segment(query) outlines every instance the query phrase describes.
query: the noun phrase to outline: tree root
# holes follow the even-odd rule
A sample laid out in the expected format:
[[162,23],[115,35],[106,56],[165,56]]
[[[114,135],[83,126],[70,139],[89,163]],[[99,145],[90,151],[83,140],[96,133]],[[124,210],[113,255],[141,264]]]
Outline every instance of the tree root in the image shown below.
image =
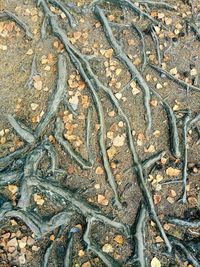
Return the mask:
[[83,169],[88,169],[92,168],[93,163],[93,159],[89,156],[88,155],[88,160],[84,159],[79,153],[75,151],[69,142],[69,141],[63,139],[62,135],[64,128],[64,126],[60,118],[57,118],[56,123],[55,133],[55,137],[57,141],[62,147],[66,153],[70,155],[70,157],[74,159]]
[[37,70],[36,61],[36,57],[34,54],[31,65],[31,70],[30,75],[25,85],[25,88],[31,89],[31,88],[33,81],[33,77],[38,74]]
[[168,222],[182,227],[189,228],[196,228],[200,227],[200,220],[190,221],[177,218],[167,217],[166,220]]
[[163,106],[167,116],[169,125],[169,129],[170,145],[170,150],[173,156],[177,158],[180,158],[181,154],[179,144],[179,140],[178,131],[177,127],[176,118],[173,111],[170,106],[155,90],[151,88],[152,93],[157,97]]
[[33,134],[30,129],[29,129],[24,125],[21,124],[23,123],[18,123],[15,118],[11,115],[8,115],[8,120],[11,125],[20,136],[21,137],[27,142],[31,144],[34,143],[35,143],[35,138]]
[[48,104],[47,110],[45,114],[42,117],[35,130],[35,136],[38,138],[43,132],[46,127],[49,123],[52,118],[56,113],[57,110],[60,103],[63,99],[65,94],[66,84],[67,71],[66,64],[66,60],[64,56],[65,55],[59,54],[58,59],[57,67],[58,71],[57,84],[55,90],[53,90],[52,94],[49,99]]
[[144,98],[144,104],[146,113],[146,118],[147,128],[146,132],[148,135],[151,130],[151,126],[152,122],[150,104],[150,90],[147,84],[137,69],[118,44],[114,36],[107,20],[103,12],[99,7],[95,7],[95,13],[97,17],[101,23],[104,29],[106,36],[114,51],[116,56],[128,69],[131,74],[132,78],[134,78],[138,83],[143,92]]
[[133,263],[138,262],[140,267],[146,267],[147,265],[144,250],[145,252],[145,224],[147,213],[143,203],[140,203],[136,217],[133,227],[133,233],[135,245],[135,249],[133,258],[129,261]]
[[132,24],[132,28],[136,31],[140,39],[142,47],[141,46],[142,54],[142,61],[141,72],[144,72],[145,69],[147,64],[146,50],[144,37],[142,31],[134,24]]
[[163,74],[168,78],[174,82],[180,85],[181,87],[182,85],[182,88],[188,91],[189,89],[192,90],[199,92],[200,90],[200,88],[197,87],[189,84],[181,80],[176,78],[168,72],[165,70],[164,70],[161,68],[152,64],[149,64],[149,66],[161,74]]
[[187,169],[188,161],[187,144],[187,139],[188,123],[190,118],[190,114],[188,113],[189,114],[185,114],[183,120],[182,136],[183,138],[182,142],[183,144],[183,174],[182,172],[183,186],[182,191],[183,191],[181,199],[183,203],[186,203],[186,194],[187,176]]
[[103,252],[98,248],[97,244],[92,244],[90,240],[90,229],[92,225],[92,224],[95,220],[95,218],[91,217],[89,217],[87,221],[87,226],[85,232],[83,236],[83,239],[87,245],[87,250],[91,251],[95,254],[103,261],[106,266],[111,267],[120,267],[121,265],[114,260],[114,259],[107,254]]
[[71,14],[68,10],[66,6],[57,0],[48,0],[49,3],[59,8],[66,16],[71,27],[73,28],[77,26],[77,23]]
[[0,20],[1,18],[5,19],[9,19],[13,20],[16,24],[18,24],[20,28],[21,28],[25,31],[26,35],[28,38],[29,39],[33,39],[33,35],[30,31],[27,25],[17,16],[9,11],[5,10],[1,13],[0,14]]

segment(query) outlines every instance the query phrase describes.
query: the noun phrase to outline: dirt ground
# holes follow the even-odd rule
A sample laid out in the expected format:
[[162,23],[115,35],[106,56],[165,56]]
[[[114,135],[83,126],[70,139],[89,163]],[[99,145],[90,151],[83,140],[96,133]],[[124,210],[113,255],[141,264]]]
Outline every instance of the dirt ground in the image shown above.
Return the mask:
[[[0,157],[0,222],[0,266],[47,266],[51,267],[74,266],[88,267],[93,266],[138,266],[145,267],[200,266],[200,126],[199,122],[200,98],[200,1],[170,0],[164,1],[170,6],[164,6],[162,1],[143,1],[139,4],[134,1],[105,1],[69,0],[49,1],[19,0],[0,0]],[[46,113],[51,114],[49,120],[39,134],[38,127],[42,121],[47,120]],[[110,41],[110,35],[100,14],[104,14],[113,36]],[[64,88],[61,99],[55,91]],[[9,14],[15,14],[24,24],[17,21]],[[147,134],[148,122],[152,117],[152,124]],[[121,48],[116,51],[112,39]],[[186,193],[186,198],[183,202],[184,189]],[[59,30],[56,25],[54,19],[58,22]],[[63,3],[59,9],[58,3]],[[118,197],[120,204],[116,205]],[[150,107],[150,114],[146,111]],[[157,66],[158,70],[151,66]]]

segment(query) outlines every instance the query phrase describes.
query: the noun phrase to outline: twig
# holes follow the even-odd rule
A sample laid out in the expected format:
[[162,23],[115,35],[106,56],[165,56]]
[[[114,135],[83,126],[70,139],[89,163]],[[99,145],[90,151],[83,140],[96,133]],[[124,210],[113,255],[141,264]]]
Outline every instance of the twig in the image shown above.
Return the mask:
[[190,252],[179,240],[173,237],[170,238],[172,242],[175,246],[175,247],[179,247],[185,255],[188,261],[191,262],[194,267],[199,267],[199,262]]
[[25,85],[25,88],[29,87],[27,88],[30,89],[32,85],[33,81],[33,77],[38,74],[36,62],[36,55],[34,55],[32,60],[31,67],[31,71],[28,79]]
[[47,18],[45,17],[44,16],[43,20],[40,33],[41,33],[41,40],[44,40],[46,36],[47,22]]
[[153,27],[151,25],[151,35],[156,48],[156,50],[158,61],[158,65],[161,66],[161,57],[160,46],[158,38],[156,33]]
[[[143,17],[149,19],[152,23],[156,25],[160,25],[161,24],[164,29],[167,29],[167,27],[160,22],[155,19],[152,17],[147,13],[143,11],[137,6],[129,0],[108,0],[108,2],[115,4],[118,6],[124,6],[128,8],[134,12],[135,13],[136,13],[141,17]],[[102,2],[100,1],[93,1],[91,5],[90,3],[90,8],[94,6],[99,2]]]
[[75,228],[72,228],[69,232],[67,240],[67,246],[65,254],[64,263],[64,267],[72,267],[72,258],[73,242],[73,238],[74,234],[80,231],[78,228],[74,227]]
[[87,222],[87,226],[85,232],[83,236],[83,239],[87,245],[87,250],[89,250],[93,252],[95,254],[103,261],[106,266],[111,267],[120,267],[121,265],[115,261],[113,261],[115,260],[108,255],[109,254],[104,253],[100,250],[96,244],[92,244],[90,240],[90,229],[92,225],[92,224],[95,220],[95,218],[91,217],[92,218],[88,218]]
[[176,118],[173,111],[170,106],[155,90],[151,88],[152,93],[160,100],[166,113],[168,119],[169,129],[170,148],[171,152],[174,157],[179,158],[181,155],[179,144],[179,140],[178,131],[177,127]]
[[143,203],[140,203],[136,217],[134,225],[132,228],[134,228],[133,232],[135,244],[135,249],[134,253],[133,262],[139,262],[140,267],[146,267],[147,265],[145,257],[145,224],[147,213]]
[[13,152],[14,153],[11,153],[5,156],[0,158],[0,167],[3,168],[7,167],[8,165],[12,163],[13,160],[19,157],[29,151],[30,147],[30,146],[31,145],[27,144]]
[[48,141],[46,141],[44,145],[44,147],[48,152],[48,156],[50,157],[51,161],[51,171],[54,175],[56,168],[57,164],[56,153],[54,148],[52,144]]
[[[145,170],[151,167],[165,155],[165,151],[161,151],[157,152],[157,153],[142,161],[142,166],[144,170]],[[134,166],[129,167],[128,169],[126,169],[124,173],[126,173],[134,168]]]
[[35,133],[36,137],[39,137],[42,133],[46,127],[49,123],[52,118],[56,113],[57,110],[60,103],[63,99],[65,93],[66,85],[67,72],[66,67],[66,60],[64,56],[65,55],[59,54],[58,59],[57,67],[58,71],[57,84],[55,90],[54,89],[49,99],[48,104],[47,110],[45,114],[42,117],[35,130]]
[[91,216],[95,218],[96,220],[104,223],[116,228],[120,231],[123,232],[129,239],[130,235],[129,230],[127,226],[121,223],[108,218],[102,214],[101,214],[99,210],[93,207],[87,203],[79,196],[67,189],[66,188],[64,189],[60,187],[55,184],[48,182],[46,182],[42,179],[34,177],[31,177],[31,186],[35,186],[40,188],[44,188],[45,190],[49,190],[60,196],[65,199],[70,203],[71,203],[73,207],[86,217]]
[[11,183],[15,182],[21,179],[22,177],[22,172],[19,170],[13,170],[15,171],[4,172],[0,173],[0,186],[4,186]]
[[17,205],[19,208],[26,209],[30,204],[33,189],[30,185],[30,181],[31,177],[36,175],[37,174],[37,170],[39,163],[44,155],[44,151],[42,147],[40,147],[35,149],[27,156],[26,161],[24,168],[24,172],[22,182],[21,189],[20,191],[21,195]]
[[[59,27],[57,22],[54,17],[53,17],[44,0],[41,0],[40,3],[41,3],[45,13],[49,16],[52,29],[55,35],[59,37],[59,38],[63,43],[70,56],[72,61],[82,75],[82,76],[90,88],[91,89],[93,89],[91,82],[88,78],[88,77],[84,72],[81,64],[78,59],[74,56],[74,53],[82,60],[85,65],[86,69],[87,67],[87,71],[91,76],[91,70],[88,63],[81,56],[79,52],[69,43],[65,33]],[[171,246],[168,240],[160,222],[155,211],[154,205],[143,176],[143,172],[136,153],[132,138],[129,137],[133,134],[131,132],[129,123],[127,120],[126,123],[129,127],[127,127],[129,130],[128,135],[131,142],[130,145],[130,149],[131,149],[134,162],[137,166],[137,171],[136,169],[138,183],[143,194],[143,196],[148,207],[151,217],[155,222],[161,234],[167,245],[169,251],[171,251]],[[116,100],[115,98],[112,100]]]
[[93,163],[91,158],[90,158],[87,160],[82,157],[79,153],[75,151],[68,140],[64,140],[64,139],[62,136],[64,128],[63,124],[60,118],[57,118],[56,123],[55,133],[55,137],[58,142],[62,147],[66,153],[70,155],[70,157],[74,159],[83,169],[88,169],[92,168]]
[[187,144],[187,135],[188,125],[190,117],[190,113],[186,114],[185,113],[183,120],[183,126],[182,133],[183,141],[182,139],[183,147],[183,168],[182,177],[183,181],[182,194],[181,201],[182,199],[183,203],[186,203],[186,194],[187,176],[187,169],[188,161]]
[[200,220],[191,221],[185,220],[178,218],[167,217],[166,220],[167,222],[180,226],[188,228],[196,228],[200,227]]
[[30,215],[32,214],[27,215],[27,213],[22,210],[10,210],[12,211],[8,211],[4,216],[7,218],[13,217],[14,218],[18,218],[24,222],[30,229],[35,235],[38,239],[39,238],[43,235],[42,234],[40,227],[40,223],[39,222],[35,223],[34,218]]
[[[98,96],[92,83],[89,78],[86,74],[84,70],[80,61],[74,56],[74,51],[76,54],[76,51],[70,43],[66,35],[65,31],[60,28],[56,19],[53,15],[49,8],[44,0],[40,0],[40,6],[41,4],[46,15],[47,16],[48,16],[53,33],[61,40],[65,47],[65,48],[69,55],[74,65],[76,66],[91,92],[93,97],[93,99],[96,105],[96,109],[98,114],[100,126],[99,133],[99,142],[101,150],[105,169],[109,183],[111,187],[115,194],[115,202],[118,207],[121,208],[121,206],[118,195],[117,190],[116,184],[109,164],[107,153],[105,145],[105,137],[106,133],[104,123],[104,119],[103,108]],[[84,57],[80,58],[84,61]]]
[[3,13],[4,14],[0,13],[0,19],[1,17],[3,18],[7,18],[12,20],[16,23],[24,30],[26,34],[29,39],[33,39],[33,36],[28,27],[19,17],[9,11],[5,10],[4,9]]
[[9,122],[18,134],[27,142],[31,144],[35,142],[35,138],[33,134],[26,126],[22,125],[22,123],[19,124],[16,120],[12,115],[8,115],[8,120]]
[[144,100],[145,112],[147,127],[146,133],[149,134],[151,127],[152,122],[150,104],[150,91],[148,86],[144,79],[135,66],[127,56],[122,50],[120,46],[118,44],[114,36],[107,20],[103,12],[99,7],[95,7],[95,13],[98,18],[100,21],[104,29],[107,38],[109,42],[114,50],[116,57],[127,67],[133,78],[137,81],[143,92]]
[[168,10],[171,10],[172,11],[177,9],[173,6],[167,3],[160,1],[160,2],[145,0],[137,0],[137,3],[142,4],[148,4],[150,6],[154,6],[160,8],[158,7],[163,8],[164,8]]
[[88,155],[88,159],[93,165],[94,161],[93,156],[90,145],[91,143],[91,135],[92,131],[91,130],[92,126],[91,123],[93,111],[92,107],[89,107],[88,109],[86,121],[86,144]]
[[132,23],[132,27],[137,33],[140,38],[141,43],[142,47],[141,46],[142,54],[142,63],[141,70],[143,73],[146,67],[147,61],[146,53],[146,49],[144,37],[142,32],[139,27]]
[[195,34],[198,41],[200,41],[200,31],[198,27],[192,22],[191,21],[187,21],[187,23]]
[[165,75],[168,78],[174,82],[182,86],[183,88],[183,89],[187,90],[190,89],[196,91],[198,91],[199,93],[200,89],[200,88],[197,87],[189,84],[177,78],[176,78],[168,72],[165,70],[164,70],[161,68],[152,64],[149,64],[149,66],[158,72]]
[[71,27],[73,28],[77,26],[77,23],[71,14],[68,10],[66,6],[65,6],[60,2],[57,0],[48,0],[49,3],[59,8],[66,16],[68,20]]

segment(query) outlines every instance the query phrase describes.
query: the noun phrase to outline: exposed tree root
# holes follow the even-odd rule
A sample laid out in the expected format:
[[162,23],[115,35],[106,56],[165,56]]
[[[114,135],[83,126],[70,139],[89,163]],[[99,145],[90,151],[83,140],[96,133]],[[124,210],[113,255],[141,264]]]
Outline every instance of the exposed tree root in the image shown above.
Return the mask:
[[11,12],[6,10],[4,10],[4,11],[0,13],[0,20],[1,18],[6,19],[10,19],[14,21],[17,25],[25,31],[26,35],[29,39],[33,39],[33,36],[28,27],[20,18]]
[[173,156],[177,158],[180,158],[181,154],[179,144],[179,140],[178,131],[177,127],[176,118],[172,109],[169,105],[155,90],[151,88],[152,93],[157,97],[163,106],[164,109],[166,113],[168,119],[169,129],[170,148],[170,150]]
[[197,87],[187,83],[181,80],[176,78],[168,72],[159,67],[152,64],[149,64],[149,66],[161,74],[163,74],[168,78],[179,85],[183,87],[182,88],[188,91],[189,89],[191,90],[198,91],[199,93],[200,89],[200,88]]
[[131,74],[132,78],[134,78],[138,83],[143,92],[144,98],[145,113],[146,115],[147,128],[146,133],[149,134],[151,130],[151,126],[152,122],[150,104],[150,91],[148,86],[142,76],[134,65],[124,52],[123,52],[121,48],[118,44],[114,36],[107,20],[103,12],[100,8],[96,7],[95,8],[95,13],[98,18],[100,21],[104,29],[107,38],[109,42],[114,50],[116,56],[128,69]]

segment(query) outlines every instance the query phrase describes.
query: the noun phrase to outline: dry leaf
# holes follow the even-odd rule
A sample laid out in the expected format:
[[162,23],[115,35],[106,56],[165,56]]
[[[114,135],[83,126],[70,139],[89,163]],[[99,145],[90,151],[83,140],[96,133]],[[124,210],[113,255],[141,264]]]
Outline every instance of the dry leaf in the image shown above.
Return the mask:
[[117,243],[122,245],[124,241],[123,237],[121,236],[123,235],[117,235],[114,239]]
[[167,167],[166,174],[171,177],[178,176],[179,175],[181,171],[180,170],[175,168],[169,167],[168,169]]
[[125,137],[124,133],[123,135],[117,135],[113,140],[113,145],[116,147],[120,147],[124,145]]
[[104,173],[103,168],[99,166],[98,168],[97,166],[95,173],[99,175],[102,175]]
[[111,244],[106,244],[102,247],[102,251],[106,253],[112,253],[113,252],[113,248]]
[[104,54],[106,58],[111,58],[113,54],[113,49],[111,48],[107,50],[106,49]]
[[108,204],[108,201],[105,196],[98,194],[97,202],[102,205],[105,206],[109,205]]

